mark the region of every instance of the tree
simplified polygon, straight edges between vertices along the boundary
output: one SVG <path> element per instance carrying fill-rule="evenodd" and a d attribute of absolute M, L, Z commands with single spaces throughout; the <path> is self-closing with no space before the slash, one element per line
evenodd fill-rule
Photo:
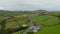
<path fill-rule="evenodd" d="M 11 34 L 11 33 L 20 31 L 28 28 L 28 26 L 26 27 L 22 27 L 20 26 L 15 28 L 11 28 L 5 29 L 7 23 L 12 22 L 10 21 L 14 21 L 18 20 L 12 17 L 8 17 L 10 18 L 4 19 L 5 20 L 1 21 L 0 26 L 1 24 L 0 34 Z"/>

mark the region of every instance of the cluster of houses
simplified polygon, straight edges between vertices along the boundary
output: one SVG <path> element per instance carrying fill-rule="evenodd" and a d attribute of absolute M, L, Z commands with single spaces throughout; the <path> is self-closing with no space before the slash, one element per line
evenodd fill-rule
<path fill-rule="evenodd" d="M 33 28 L 32 32 L 33 31 L 34 32 L 38 32 L 40 29 L 40 27 L 38 26 L 32 26 Z"/>

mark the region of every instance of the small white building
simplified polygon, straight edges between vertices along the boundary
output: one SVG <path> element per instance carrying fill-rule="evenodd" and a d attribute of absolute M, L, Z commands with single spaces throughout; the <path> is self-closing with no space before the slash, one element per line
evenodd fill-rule
<path fill-rule="evenodd" d="M 33 32 L 38 32 L 38 30 L 33 30 Z"/>
<path fill-rule="evenodd" d="M 27 24 L 23 24 L 23 27 L 29 26 Z"/>
<path fill-rule="evenodd" d="M 42 29 L 38 26 L 33 26 L 33 32 L 38 32 L 38 30 Z"/>

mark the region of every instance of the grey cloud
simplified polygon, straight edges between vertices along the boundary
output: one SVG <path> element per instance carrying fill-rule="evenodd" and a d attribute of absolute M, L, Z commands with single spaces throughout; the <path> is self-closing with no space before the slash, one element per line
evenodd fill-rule
<path fill-rule="evenodd" d="M 60 10 L 60 3 L 59 5 L 60 1 L 60 0 L 0 0 L 0 9 L 9 10 L 37 10 L 42 9 L 45 10 L 43 9 L 48 10 Z"/>

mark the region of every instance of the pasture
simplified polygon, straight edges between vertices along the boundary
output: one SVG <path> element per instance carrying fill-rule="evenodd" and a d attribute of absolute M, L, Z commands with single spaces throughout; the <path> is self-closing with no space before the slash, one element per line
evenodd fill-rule
<path fill-rule="evenodd" d="M 38 31 L 39 31 L 33 34 L 60 34 L 60 20 L 59 20 L 59 17 L 56 16 L 60 16 L 60 12 L 54 12 L 54 13 L 52 13 L 52 15 L 37 15 L 35 16 L 35 15 L 32 17 L 33 22 L 40 26 L 41 25 L 41 30 Z M 16 21 L 12 21 L 6 24 L 6 28 L 4 29 L 11 28 L 15 26 L 18 26 L 19 25 L 19 26 L 22 26 L 23 24 L 28 24 L 29 25 L 28 18 L 26 17 L 27 16 L 27 14 L 17 14 L 17 15 L 13 15 L 15 19 L 16 18 L 17 19 L 17 22 Z M 24 30 L 21 31 L 15 32 L 11 34 L 21 34 Z M 0 22 L 5 19 L 5 17 L 0 17 Z M 26 15 L 26 16 L 22 17 L 21 16 Z M 18 15 L 18 17 L 16 17 Z M 9 14 L 9 15 L 11 15 Z M 22 18 L 20 19 L 20 18 Z M 1 29 L 1 27 L 0 28 Z M 19 17 L 19 18 L 18 18 Z M 25 18 L 24 18 L 25 17 Z M 0 25 L 1 26 L 1 25 Z"/>

